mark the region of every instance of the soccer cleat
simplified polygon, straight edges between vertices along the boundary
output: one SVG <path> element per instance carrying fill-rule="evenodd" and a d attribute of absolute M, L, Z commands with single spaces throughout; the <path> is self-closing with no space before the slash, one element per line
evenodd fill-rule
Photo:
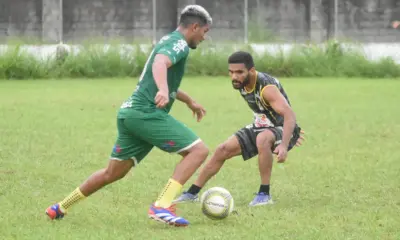
<path fill-rule="evenodd" d="M 62 219 L 66 213 L 64 212 L 60 209 L 60 205 L 58 203 L 53 205 L 48 208 L 47 207 L 46 213 L 51 220 L 57 219 Z"/>
<path fill-rule="evenodd" d="M 257 193 L 255 197 L 249 204 L 249 206 L 257 206 L 262 205 L 273 204 L 273 201 L 270 195 L 267 195 L 266 193 L 260 192 L 262 193 Z"/>
<path fill-rule="evenodd" d="M 173 201 L 173 203 L 190 202 L 199 202 L 199 198 L 197 194 L 192 194 L 187 192 L 183 192 L 183 194 Z"/>
<path fill-rule="evenodd" d="M 176 216 L 175 211 L 175 205 L 173 205 L 168 208 L 163 208 L 152 205 L 149 210 L 148 213 L 149 218 L 171 225 L 178 227 L 182 227 L 190 225 L 189 224 L 189 222 L 185 219 L 181 217 Z"/>

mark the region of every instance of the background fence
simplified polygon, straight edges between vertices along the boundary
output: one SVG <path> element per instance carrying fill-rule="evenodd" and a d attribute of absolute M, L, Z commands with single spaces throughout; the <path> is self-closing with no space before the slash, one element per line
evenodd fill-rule
<path fill-rule="evenodd" d="M 334 38 L 352 40 L 363 42 L 400 42 L 400 26 L 395 22 L 400 20 L 400 0 L 244 0 L 0 0 L 0 39 L 2 43 L 12 39 L 20 39 L 50 43 L 76 43 L 89 39 L 101 42 L 112 39 L 118 39 L 127 42 L 137 41 L 142 42 L 148 42 L 157 40 L 164 34 L 175 29 L 179 13 L 183 6 L 194 3 L 204 6 L 211 14 L 215 23 L 210 34 L 213 41 L 238 42 L 304 42 L 308 41 L 319 42 Z"/>

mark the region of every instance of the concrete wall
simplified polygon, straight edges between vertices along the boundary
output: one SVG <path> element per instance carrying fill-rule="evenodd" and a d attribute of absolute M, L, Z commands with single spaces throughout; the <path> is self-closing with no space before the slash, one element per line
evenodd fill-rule
<path fill-rule="evenodd" d="M 4 0 L 0 0 L 0 41 L 3 42 L 11 38 L 20 38 L 38 40 L 50 43 L 54 43 L 62 40 L 68 43 L 81 42 L 87 39 L 97 39 L 101 41 L 118 38 L 127 41 L 141 40 L 151 41 L 153 24 L 152 17 L 152 0 Z M 320 42 L 332 37 L 334 33 L 334 21 L 338 22 L 337 36 L 365 42 L 395 42 L 400 40 L 400 30 L 391 28 L 391 21 L 400 20 L 400 1 L 394 0 L 339 0 L 338 13 L 336 20 L 333 0 L 248 0 L 248 32 L 249 40 L 262 42 L 269 41 L 301 42 L 310 41 Z M 215 23 L 210 34 L 213 40 L 238 41 L 243 41 L 245 36 L 244 25 L 244 0 L 156 0 L 157 6 L 156 27 L 157 39 L 167 32 L 175 29 L 180 9 L 187 4 L 196 3 L 205 7 L 212 15 Z"/>
<path fill-rule="evenodd" d="M 36 40 L 41 38 L 42 20 L 42 0 L 0 0 L 0 39 L 13 38 L 17 38 L 22 37 Z"/>
<path fill-rule="evenodd" d="M 63 23 L 64 33 L 64 38 L 66 41 L 73 40 L 80 40 L 86 38 L 100 38 L 118 37 L 128 39 L 151 39 L 153 23 L 152 22 L 152 1 L 146 0 L 84 0 L 68 0 L 63 3 L 63 13 L 64 19 Z M 160 10 L 156 20 L 158 35 L 172 30 L 176 27 L 177 5 L 176 1 L 157 1 L 157 6 Z"/>

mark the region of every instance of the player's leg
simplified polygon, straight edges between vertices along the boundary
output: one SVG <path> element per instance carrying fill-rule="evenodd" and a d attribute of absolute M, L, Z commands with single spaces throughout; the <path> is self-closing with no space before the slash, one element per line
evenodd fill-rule
<path fill-rule="evenodd" d="M 270 193 L 270 184 L 273 162 L 273 150 L 282 142 L 283 131 L 282 127 L 278 127 L 274 128 L 268 128 L 257 135 L 256 144 L 258 152 L 258 159 L 261 182 L 260 186 L 259 191 L 253 201 L 248 205 L 253 206 L 271 204 L 273 203 Z M 288 147 L 289 152 L 295 145 L 300 135 L 300 128 L 296 128 L 293 134 Z"/>
<path fill-rule="evenodd" d="M 175 152 L 179 154 L 184 158 L 177 164 L 171 177 L 159 196 L 154 206 L 171 206 L 174 198 L 181 191 L 182 187 L 207 158 L 209 151 L 205 144 L 199 139 L 195 133 L 181 123 L 171 117 L 168 122 L 170 126 L 169 130 L 165 132 L 165 135 L 174 142 L 174 147 L 165 148 L 163 145 L 157 145 L 163 150 L 171 153 Z M 149 211 L 151 212 L 154 207 Z"/>
<path fill-rule="evenodd" d="M 193 143 L 188 145 L 190 148 L 177 152 L 183 157 L 181 161 L 177 164 L 171 177 L 168 182 L 164 188 L 161 192 L 157 200 L 154 205 L 164 207 L 170 206 L 173 204 L 173 200 L 180 191 L 181 191 L 182 187 L 201 165 L 206 159 L 208 155 L 208 149 L 202 141 L 195 140 Z"/>
<path fill-rule="evenodd" d="M 276 140 L 275 134 L 269 129 L 260 132 L 257 136 L 256 141 L 256 145 L 258 153 L 258 160 L 259 170 L 261 181 L 260 187 L 258 192 L 253 200 L 249 205 L 252 206 L 271 204 L 273 203 L 272 199 L 270 195 L 270 184 L 273 162 L 273 155 L 272 150 L 274 147 Z"/>
<path fill-rule="evenodd" d="M 240 155 L 241 151 L 240 144 L 238 138 L 234 135 L 224 142 L 218 146 L 215 152 L 210 159 L 201 170 L 199 175 L 194 184 L 186 191 L 179 197 L 174 201 L 176 203 L 181 202 L 194 201 L 198 201 L 198 194 L 203 186 L 207 183 L 210 178 L 217 174 L 225 162 L 227 160 L 235 156 Z"/>
<path fill-rule="evenodd" d="M 173 180 L 174 179 L 183 185 L 187 182 L 187 181 L 205 161 L 209 153 L 207 146 L 200 140 L 197 140 L 190 144 L 187 149 L 178 152 L 183 158 L 177 165 L 172 176 Z"/>
<path fill-rule="evenodd" d="M 210 178 L 217 174 L 225 162 L 225 161 L 241 154 L 241 148 L 237 137 L 234 135 L 227 140 L 223 143 L 218 146 L 215 152 L 207 163 L 202 169 L 196 181 L 195 180 L 195 185 L 201 188 L 206 184 Z"/>
<path fill-rule="evenodd" d="M 178 202 L 191 201 L 197 201 L 197 196 L 201 189 L 208 180 L 219 171 L 225 161 L 226 160 L 241 154 L 244 161 L 248 160 L 257 155 L 257 148 L 255 143 L 258 132 L 253 130 L 252 123 L 236 132 L 234 136 L 230 137 L 227 141 L 219 146 L 209 162 L 211 167 L 210 176 L 207 178 L 208 172 L 201 173 L 196 183 L 191 186 L 188 191 L 183 193 L 176 201 Z M 208 162 L 204 169 L 207 169 Z"/>
<path fill-rule="evenodd" d="M 123 178 L 129 171 L 134 165 L 133 159 L 119 160 L 114 159 L 110 159 L 107 167 L 103 169 L 99 170 L 91 175 L 85 182 L 80 185 L 79 190 L 85 197 L 87 197 L 94 193 L 103 187 L 113 182 Z"/>
<path fill-rule="evenodd" d="M 183 156 L 183 159 L 177 164 L 173 173 L 167 183 L 162 190 L 158 197 L 156 201 L 150 208 L 148 212 L 149 217 L 155 220 L 167 223 L 171 225 L 180 226 L 185 226 L 189 225 L 189 221 L 181 217 L 176 216 L 175 211 L 175 207 L 173 204 L 173 200 L 176 196 L 181 190 L 186 181 L 187 181 L 206 159 L 208 154 L 208 150 L 204 143 L 198 140 L 194 140 L 191 144 L 187 145 L 188 149 L 178 153 Z"/>
<path fill-rule="evenodd" d="M 193 174 L 204 161 L 207 157 L 208 153 L 208 149 L 200 139 L 188 128 L 180 122 L 175 119 L 170 115 L 160 111 L 154 113 L 146 114 L 146 123 L 147 127 L 141 127 L 136 133 L 139 137 L 164 151 L 171 153 L 180 153 L 184 158 L 176 165 L 175 170 L 165 186 L 154 204 L 150 208 L 148 214 L 150 218 L 177 226 L 187 226 L 189 223 L 186 219 L 176 216 L 174 207 L 172 202 L 177 193 L 181 191 L 182 186 Z"/>
<path fill-rule="evenodd" d="M 52 219 L 60 219 L 65 215 L 68 208 L 94 193 L 103 187 L 124 177 L 134 165 L 138 163 L 151 150 L 153 146 L 143 141 L 132 136 L 127 129 L 122 119 L 118 119 L 117 123 L 118 129 L 118 138 L 111 154 L 110 160 L 106 168 L 99 170 L 94 173 L 83 183 L 60 202 L 50 207 L 46 210 L 46 214 Z"/>

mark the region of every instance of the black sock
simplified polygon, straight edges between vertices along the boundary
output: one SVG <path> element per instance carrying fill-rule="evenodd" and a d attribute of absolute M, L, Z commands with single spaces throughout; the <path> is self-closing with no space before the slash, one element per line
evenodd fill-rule
<path fill-rule="evenodd" d="M 260 185 L 259 193 L 263 193 L 262 192 L 268 195 L 269 195 L 270 187 L 270 185 Z"/>
<path fill-rule="evenodd" d="M 189 188 L 187 192 L 191 194 L 196 195 L 200 192 L 201 188 L 194 184 L 192 184 L 190 188 Z"/>

